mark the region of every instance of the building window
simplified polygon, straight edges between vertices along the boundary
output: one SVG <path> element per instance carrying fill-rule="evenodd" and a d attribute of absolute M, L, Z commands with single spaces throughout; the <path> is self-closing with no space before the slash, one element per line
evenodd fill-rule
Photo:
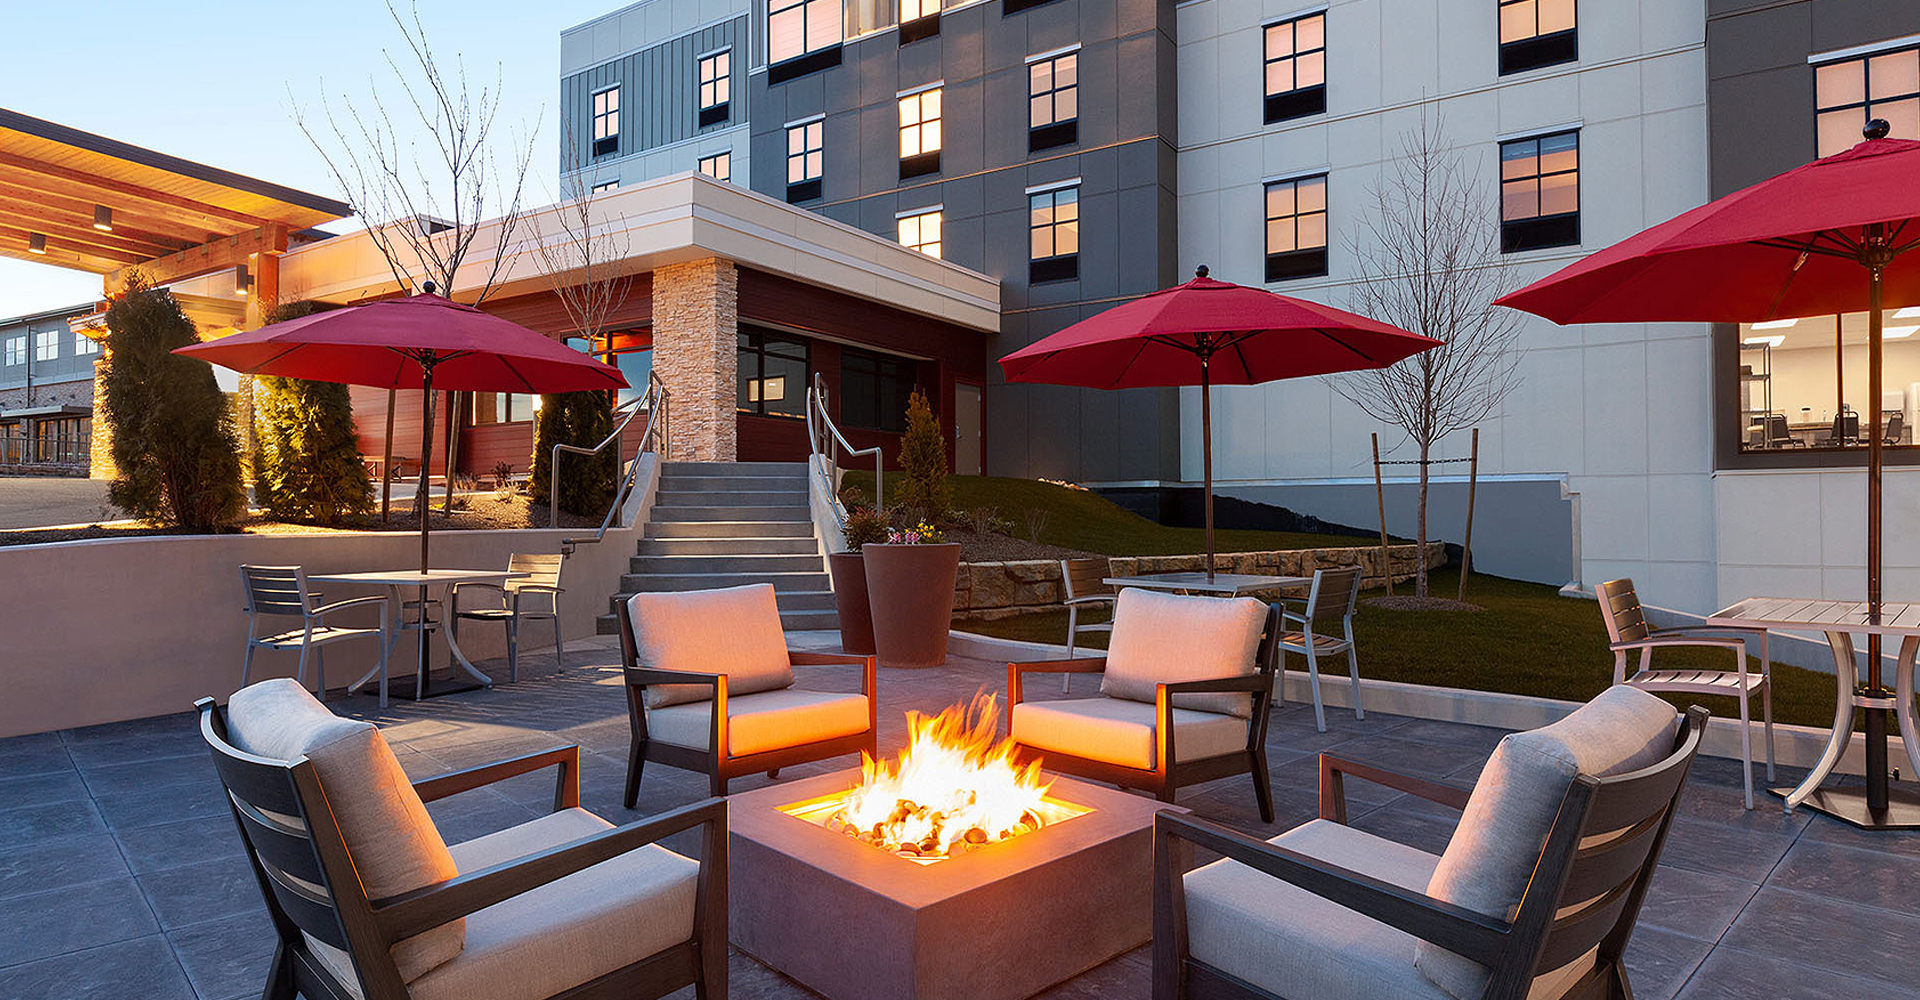
<path fill-rule="evenodd" d="M 1317 13 L 1267 25 L 1264 30 L 1265 62 L 1264 121 L 1270 123 L 1322 113 L 1326 110 L 1325 64 L 1325 13 Z"/>
<path fill-rule="evenodd" d="M 737 410 L 745 414 L 803 417 L 808 367 L 808 347 L 804 340 L 774 333 L 742 330 L 738 335 Z"/>
<path fill-rule="evenodd" d="M 787 126 L 787 201 L 791 203 L 815 199 L 821 197 L 824 156 L 824 119 L 817 119 L 808 122 Z"/>
<path fill-rule="evenodd" d="M 936 258 L 942 257 L 942 208 L 916 210 L 912 213 L 899 216 L 897 220 L 898 241 L 901 245 Z"/>
<path fill-rule="evenodd" d="M 843 34 L 843 0 L 768 0 L 768 83 L 776 84 L 822 69 L 841 64 L 840 45 Z"/>
<path fill-rule="evenodd" d="M 908 359 L 843 349 L 839 398 L 839 419 L 843 426 L 897 433 L 905 432 L 905 413 L 909 398 L 915 387 L 915 364 Z"/>
<path fill-rule="evenodd" d="M 899 146 L 900 154 L 899 177 L 904 179 L 936 172 L 940 169 L 940 151 L 942 147 L 942 89 L 937 86 L 898 97 L 899 119 Z"/>
<path fill-rule="evenodd" d="M 1029 152 L 1077 142 L 1077 52 L 1070 52 L 1049 58 L 1036 59 L 1028 64 L 1029 82 Z"/>
<path fill-rule="evenodd" d="M 1874 430 L 1868 419 L 1868 313 L 1862 312 L 1740 325 L 1738 360 L 1740 452 L 1765 452 L 1865 448 Z M 1883 313 L 1883 390 L 1879 439 L 1887 446 L 1911 446 L 1916 443 L 1915 424 L 1920 418 L 1920 326 L 1920 307 Z"/>
<path fill-rule="evenodd" d="M 1327 175 L 1267 183 L 1265 187 L 1266 248 L 1265 259 L 1265 280 L 1270 282 L 1295 278 L 1326 275 L 1328 271 L 1327 233 Z"/>
<path fill-rule="evenodd" d="M 941 0 L 901 0 L 899 34 L 899 44 L 903 46 L 927 38 L 940 35 L 940 18 Z"/>
<path fill-rule="evenodd" d="M 101 348 L 99 342 L 82 333 L 74 332 L 73 337 L 74 348 L 72 353 L 76 356 L 86 356 L 98 354 Z"/>
<path fill-rule="evenodd" d="M 533 421 L 538 411 L 539 396 L 527 394 L 484 392 L 475 392 L 470 394 L 472 406 L 471 424 L 477 426 Z"/>
<path fill-rule="evenodd" d="M 730 151 L 724 151 L 713 155 L 701 158 L 698 162 L 698 171 L 716 180 L 726 182 L 731 180 Z"/>
<path fill-rule="evenodd" d="M 1504 75 L 1556 64 L 1575 61 L 1578 57 L 1575 0 L 1499 0 L 1499 73 Z"/>
<path fill-rule="evenodd" d="M 702 127 L 727 121 L 730 110 L 731 78 L 731 50 L 723 50 L 698 59 L 699 123 Z"/>
<path fill-rule="evenodd" d="M 1920 139 L 1920 48 L 1906 48 L 1821 64 L 1815 67 L 1817 134 L 1817 155 L 1822 157 L 1842 151 L 1861 141 L 1864 123 L 1876 117 L 1888 121 L 1892 138 Z"/>
<path fill-rule="evenodd" d="M 1501 178 L 1501 252 L 1513 252 L 1580 243 L 1578 131 L 1570 131 L 1500 144 Z"/>
<path fill-rule="evenodd" d="M 617 152 L 619 132 L 620 88 L 616 86 L 592 94 L 592 155 L 596 157 Z"/>
<path fill-rule="evenodd" d="M 616 190 L 619 186 L 619 180 L 611 180 L 592 185 L 589 193 L 596 194 L 606 193 Z"/>
<path fill-rule="evenodd" d="M 27 337 L 19 336 L 6 339 L 0 347 L 0 361 L 9 366 L 25 364 L 26 360 Z"/>
<path fill-rule="evenodd" d="M 1030 283 L 1076 279 L 1078 275 L 1077 257 L 1079 238 L 1078 185 L 1030 193 Z"/>
<path fill-rule="evenodd" d="M 36 361 L 53 361 L 58 359 L 58 344 L 59 330 L 38 331 L 34 334 L 35 346 L 34 357 Z"/>

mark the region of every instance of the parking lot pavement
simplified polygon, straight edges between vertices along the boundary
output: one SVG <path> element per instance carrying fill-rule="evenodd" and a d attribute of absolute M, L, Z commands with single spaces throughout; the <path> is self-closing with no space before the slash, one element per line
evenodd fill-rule
<path fill-rule="evenodd" d="M 32 477 L 0 476 L 0 529 L 91 523 L 122 518 L 122 514 L 107 502 L 107 481 L 65 477 Z"/>

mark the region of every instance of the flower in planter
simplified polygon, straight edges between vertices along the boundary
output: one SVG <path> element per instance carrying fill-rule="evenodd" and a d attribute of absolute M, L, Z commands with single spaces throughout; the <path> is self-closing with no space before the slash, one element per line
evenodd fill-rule
<path fill-rule="evenodd" d="M 944 536 L 940 530 L 924 519 L 912 527 L 904 529 L 889 528 L 887 534 L 887 543 L 901 545 L 939 544 L 944 542 Z"/>

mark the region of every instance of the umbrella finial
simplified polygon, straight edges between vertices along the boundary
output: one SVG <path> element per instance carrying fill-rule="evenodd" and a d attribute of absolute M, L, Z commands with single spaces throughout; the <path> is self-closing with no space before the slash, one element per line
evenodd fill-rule
<path fill-rule="evenodd" d="M 1865 139 L 1870 140 L 1884 139 L 1890 134 L 1890 124 L 1885 118 L 1873 118 L 1868 121 L 1863 128 L 1863 135 Z"/>
<path fill-rule="evenodd" d="M 436 282 L 429 280 L 423 283 L 421 287 L 424 294 L 430 295 L 435 294 L 437 287 Z"/>
<path fill-rule="evenodd" d="M 1207 278 L 1210 273 L 1210 269 L 1207 265 L 1203 264 L 1196 268 L 1196 278 Z"/>

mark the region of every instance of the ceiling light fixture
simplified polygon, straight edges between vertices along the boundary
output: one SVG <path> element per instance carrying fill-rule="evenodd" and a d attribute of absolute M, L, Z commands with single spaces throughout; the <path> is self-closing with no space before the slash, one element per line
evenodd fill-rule
<path fill-rule="evenodd" d="M 1772 329 L 1783 329 L 1790 328 L 1796 325 L 1798 321 L 1797 319 L 1785 319 L 1783 320 L 1778 320 L 1754 323 L 1750 327 L 1755 330 Z"/>
<path fill-rule="evenodd" d="M 1747 337 L 1742 340 L 1742 344 L 1748 346 L 1760 346 L 1779 347 L 1784 341 L 1784 335 L 1777 335 Z"/>
<path fill-rule="evenodd" d="M 1898 319 L 1920 319 L 1920 306 L 1911 306 L 1898 310 L 1893 314 L 1893 318 Z"/>
<path fill-rule="evenodd" d="M 27 248 L 29 252 L 36 254 L 42 255 L 46 254 L 46 235 L 39 233 L 30 233 Z"/>
<path fill-rule="evenodd" d="M 1920 325 L 1904 325 L 1898 326 L 1885 327 L 1882 332 L 1883 339 L 1900 339 L 1909 337 L 1920 330 Z"/>
<path fill-rule="evenodd" d="M 108 206 L 96 205 L 94 211 L 93 228 L 100 231 L 107 232 L 113 232 L 112 211 Z"/>

